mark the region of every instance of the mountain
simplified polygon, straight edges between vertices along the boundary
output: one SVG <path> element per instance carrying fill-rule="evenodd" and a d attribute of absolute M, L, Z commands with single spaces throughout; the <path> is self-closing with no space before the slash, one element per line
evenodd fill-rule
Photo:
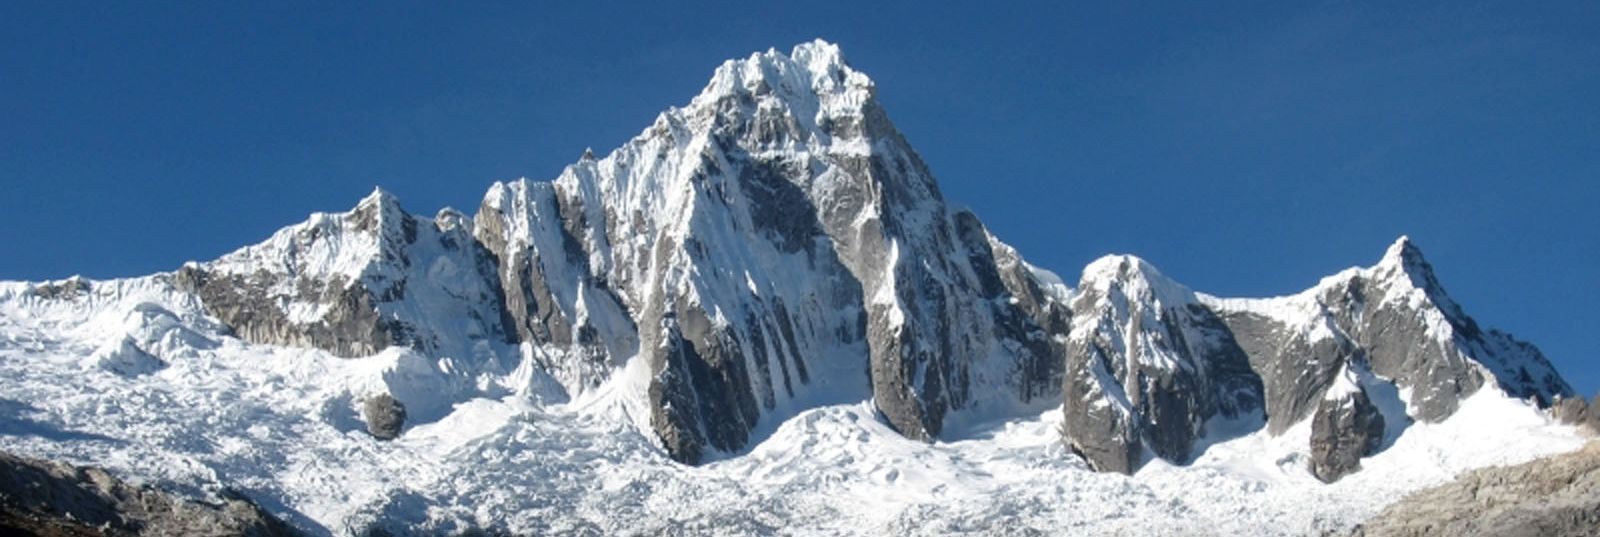
<path fill-rule="evenodd" d="M 677 528 L 762 533 L 788 521 L 825 533 L 860 531 L 863 519 L 893 533 L 964 531 L 940 506 L 956 500 L 995 508 L 962 519 L 1047 526 L 1064 506 L 1095 497 L 1144 498 L 1131 509 L 1167 513 L 1176 532 L 1239 501 L 1256 502 L 1249 520 L 1277 528 L 1344 529 L 1401 494 L 1465 468 L 1570 448 L 1578 436 L 1540 411 L 1573 392 L 1534 346 L 1480 326 L 1449 298 L 1416 244 L 1402 236 L 1375 266 L 1344 271 L 1295 296 L 1228 300 L 1193 291 L 1135 256 L 1111 255 L 1089 264 L 1075 287 L 1030 263 L 988 231 L 976 214 L 948 206 L 927 166 L 888 118 L 871 79 L 847 65 L 836 45 L 818 41 L 723 63 L 688 105 L 668 109 L 635 138 L 603 157 L 588 151 L 553 180 L 494 182 L 473 216 L 450 209 L 419 217 L 379 189 L 343 213 L 320 213 L 226 256 L 161 274 L 109 281 L 0 282 L 0 408 L 7 408 L 0 449 L 99 464 L 203 498 L 237 490 L 305 531 L 651 533 Z M 1360 476 L 1364 464 L 1389 468 L 1465 438 L 1491 449 L 1415 465 L 1404 478 Z M 1176 511 L 1184 490 L 1235 481 L 1240 494 Z M 1320 500 L 1328 516 L 1285 525 L 1289 503 Z M 1079 523 L 1109 531 L 1121 527 L 1104 514 Z"/>
<path fill-rule="evenodd" d="M 836 45 L 813 42 L 788 55 L 770 52 L 719 66 L 706 89 L 685 107 L 668 110 L 640 135 L 604 158 L 587 155 L 550 183 L 522 181 L 492 184 L 474 219 L 447 210 L 431 220 L 409 215 L 387 193 L 375 192 L 347 214 L 321 215 L 213 263 L 185 266 L 173 279 L 178 289 L 196 294 L 208 312 L 248 342 L 317 347 L 342 356 L 367 355 L 393 344 L 479 366 L 506 357 L 495 345 L 516 342 L 572 397 L 596 388 L 636 354 L 651 373 L 645 397 L 650 426 L 673 458 L 694 464 L 708 451 L 732 452 L 744 448 L 764 415 L 778 420 L 819 404 L 873 399 L 891 426 L 912 439 L 935 440 L 953 412 L 1015 408 L 1054 399 L 1061 363 L 1025 301 L 1014 300 L 1012 288 L 1034 285 L 1026 275 L 1003 278 L 993 250 L 1003 248 L 972 214 L 948 209 L 929 171 L 877 104 L 871 80 L 844 64 Z"/>
<path fill-rule="evenodd" d="M 1445 292 L 1416 244 L 1401 236 L 1374 267 L 1344 271 L 1295 296 L 1269 299 L 1222 299 L 1200 294 L 1164 277 L 1150 264 L 1131 256 L 1108 256 L 1089 265 L 1074 296 L 1064 396 L 1064 432 L 1070 446 L 1097 468 L 1129 472 L 1145 459 L 1144 446 L 1155 456 L 1181 464 L 1194 455 L 1192 446 L 1207 433 L 1206 424 L 1213 419 L 1264 418 L 1268 430 L 1277 435 L 1308 418 L 1312 419 L 1312 467 L 1318 477 L 1330 482 L 1358 468 L 1360 458 L 1373 453 L 1412 421 L 1439 422 L 1453 415 L 1462 400 L 1489 384 L 1506 396 L 1534 401 L 1541 408 L 1574 393 L 1537 349 L 1502 332 L 1481 329 Z"/>

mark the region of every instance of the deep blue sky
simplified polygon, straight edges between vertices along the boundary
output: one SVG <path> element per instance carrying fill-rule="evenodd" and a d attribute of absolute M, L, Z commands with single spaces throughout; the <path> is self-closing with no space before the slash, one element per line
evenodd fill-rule
<path fill-rule="evenodd" d="M 950 200 L 971 207 L 1030 260 L 1074 280 L 1083 264 L 1109 252 L 1137 253 L 1192 287 L 1220 295 L 1259 296 L 1293 293 L 1342 268 L 1373 263 L 1396 236 L 1409 233 L 1423 248 L 1453 296 L 1481 321 L 1539 344 L 1581 392 L 1600 389 L 1600 112 L 1600 3 L 1332 2 L 1308 8 L 1288 3 L 1117 2 L 1114 8 L 1047 3 L 1011 10 L 992 2 L 956 8 L 911 4 L 635 5 L 579 2 L 584 8 L 516 7 L 465 12 L 432 5 L 241 7 L 235 1 L 124 5 L 3 2 L 0 19 L 0 279 L 128 276 L 173 269 L 186 260 L 208 260 L 318 211 L 345 210 L 377 184 L 396 193 L 411 211 L 427 214 L 446 204 L 471 211 L 491 180 L 553 177 L 587 147 L 606 152 L 642 130 L 662 108 L 687 102 L 722 60 L 821 37 L 840 43 L 852 64 L 872 76 L 892 117 L 933 168 Z"/>

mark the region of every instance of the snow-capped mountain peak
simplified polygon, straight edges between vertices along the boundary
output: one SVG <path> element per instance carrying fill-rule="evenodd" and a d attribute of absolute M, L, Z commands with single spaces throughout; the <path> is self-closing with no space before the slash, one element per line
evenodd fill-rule
<path fill-rule="evenodd" d="M 1408 236 L 1401 236 L 1387 248 L 1384 254 L 1376 264 L 1366 269 L 1367 276 L 1375 280 L 1380 280 L 1403 284 L 1409 288 L 1413 288 L 1436 294 L 1442 290 L 1431 265 L 1426 259 L 1420 247 Z"/>
<path fill-rule="evenodd" d="M 846 63 L 838 45 L 819 40 L 798 45 L 786 56 L 775 49 L 753 54 L 744 60 L 729 60 L 717 68 L 708 84 L 690 106 L 711 106 L 727 98 L 754 98 L 759 106 L 787 105 L 797 118 L 814 127 L 836 117 L 860 117 L 864 105 L 873 98 L 874 84 L 868 76 L 852 68 Z"/>
<path fill-rule="evenodd" d="M 1197 300 L 1194 292 L 1185 286 L 1165 276 L 1153 265 L 1139 257 L 1125 254 L 1103 256 L 1086 266 L 1079 287 L 1079 293 L 1089 291 L 1104 295 L 1117 294 L 1125 296 L 1135 301 L 1152 301 L 1166 307 L 1179 307 Z"/>
<path fill-rule="evenodd" d="M 383 207 L 387 210 L 398 210 L 399 202 L 398 198 L 388 191 L 379 186 L 374 186 L 373 190 L 359 201 L 356 206 L 357 210 L 368 207 Z"/>
<path fill-rule="evenodd" d="M 346 212 L 317 213 L 255 245 L 165 274 L 106 282 L 0 283 L 0 407 L 108 435 L 0 435 L 0 445 L 40 451 L 79 446 L 141 472 L 167 461 L 184 483 L 241 484 L 318 534 L 347 529 L 440 534 L 474 524 L 519 533 L 657 533 L 680 527 L 761 534 L 796 517 L 856 516 L 827 528 L 854 532 L 857 518 L 895 530 L 956 532 L 966 525 L 920 526 L 959 503 L 961 518 L 1008 522 L 1013 513 L 1084 507 L 1097 502 L 1061 501 L 1064 493 L 1137 499 L 1100 506 L 1115 519 L 1127 509 L 1189 514 L 1188 494 L 1271 499 L 1273 489 L 1336 502 L 1376 502 L 1314 480 L 1361 479 L 1358 468 L 1400 446 L 1418 429 L 1471 429 L 1442 422 L 1461 412 L 1507 412 L 1518 431 L 1547 431 L 1531 406 L 1571 391 L 1533 346 L 1475 324 L 1449 299 L 1415 244 L 1403 236 L 1373 267 L 1348 270 L 1290 298 L 1224 299 L 1198 294 L 1134 255 L 1108 255 L 1086 266 L 1075 290 L 995 237 L 973 212 L 947 207 L 929 168 L 887 117 L 870 78 L 849 66 L 837 46 L 820 40 L 722 63 L 701 93 L 602 157 L 587 149 L 554 180 L 493 182 L 473 215 L 445 208 L 430 218 L 408 214 L 394 196 L 378 188 Z M 359 474 L 352 482 L 327 477 L 338 470 Z M 1135 474 L 1133 478 L 1089 474 L 1085 469 Z"/>
<path fill-rule="evenodd" d="M 1407 236 L 1401 236 L 1386 250 L 1385 254 L 1377 264 L 1366 270 L 1368 277 L 1377 282 L 1384 282 L 1386 293 L 1381 299 L 1387 301 L 1405 301 L 1412 307 L 1423 307 L 1430 306 L 1442 314 L 1450 329 L 1463 332 L 1469 337 L 1479 331 L 1477 325 L 1447 293 L 1435 274 L 1433 267 L 1424 256 L 1420 247 Z"/>

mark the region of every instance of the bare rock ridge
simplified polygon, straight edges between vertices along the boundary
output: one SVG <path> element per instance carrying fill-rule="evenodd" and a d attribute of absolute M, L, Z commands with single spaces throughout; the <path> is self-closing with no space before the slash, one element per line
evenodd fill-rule
<path fill-rule="evenodd" d="M 447 209 L 430 219 L 409 214 L 388 194 L 377 190 L 347 213 L 320 214 L 213 262 L 187 264 L 169 278 L 240 338 L 254 342 L 319 348 L 340 356 L 365 356 L 399 345 L 446 365 L 469 391 L 476 374 L 534 370 L 572 398 L 622 384 L 644 402 L 641 420 L 674 460 L 690 463 L 745 448 L 761 428 L 818 405 L 871 400 L 887 424 L 907 437 L 935 442 L 953 424 L 1063 406 L 1065 442 L 1096 469 L 1132 473 L 1151 457 L 1186 463 L 1213 437 L 1215 421 L 1258 422 L 1276 434 L 1308 419 L 1318 420 L 1317 476 L 1330 480 L 1348 472 L 1412 421 L 1448 418 L 1461 399 L 1487 386 L 1546 405 L 1571 391 L 1535 348 L 1499 332 L 1482 329 L 1446 296 L 1419 250 L 1403 237 L 1375 267 L 1345 271 L 1296 296 L 1256 300 L 1221 299 L 1194 292 L 1132 256 L 1112 256 L 1090 264 L 1076 290 L 1027 263 L 969 212 L 949 208 L 926 164 L 889 120 L 870 78 L 847 65 L 836 45 L 818 41 L 723 63 L 688 105 L 667 109 L 636 137 L 603 157 L 588 151 L 553 180 L 493 183 L 472 217 Z M 621 382 L 621 371 L 645 370 L 647 382 Z M 429 409 L 401 406 L 423 420 Z"/>
<path fill-rule="evenodd" d="M 299 535 L 296 531 L 246 499 L 226 496 L 220 502 L 210 503 L 185 499 L 151 488 L 128 484 L 99 469 L 21 458 L 0 452 L 0 533 L 28 535 L 232 535 L 258 537 Z"/>

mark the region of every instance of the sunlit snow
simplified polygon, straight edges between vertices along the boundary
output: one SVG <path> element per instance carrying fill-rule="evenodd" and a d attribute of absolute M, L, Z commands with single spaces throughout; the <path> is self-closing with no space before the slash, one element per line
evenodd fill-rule
<path fill-rule="evenodd" d="M 1576 448 L 1584 441 L 1572 428 L 1555 425 L 1534 408 L 1492 390 L 1479 390 L 1445 423 L 1391 427 L 1390 447 L 1363 462 L 1365 470 L 1326 486 L 1305 470 L 1308 422 L 1271 437 L 1256 423 L 1211 423 L 1212 435 L 1229 441 L 1207 446 L 1194 463 L 1179 467 L 1155 459 L 1132 477 L 1092 472 L 1059 444 L 1059 410 L 961 427 L 956 436 L 931 444 L 905 439 L 880 422 L 868 401 L 822 406 L 764 426 L 754 447 L 695 468 L 672 463 L 638 423 L 640 372 L 614 374 L 606 384 L 568 403 L 540 403 L 540 389 L 520 367 L 491 380 L 506 386 L 502 395 L 454 402 L 441 399 L 464 372 L 406 350 L 392 349 L 366 358 L 340 359 L 319 351 L 247 344 L 207 327 L 192 303 L 149 278 L 92 283 L 95 292 L 75 300 L 48 300 L 28 295 L 29 284 L 1 283 L 0 287 L 0 450 L 103 466 L 125 476 L 199 495 L 235 488 L 296 525 L 318 534 L 342 534 L 377 524 L 432 533 L 480 526 L 527 533 L 653 534 L 675 530 L 697 533 L 895 534 L 1014 533 L 1296 535 L 1347 527 L 1411 490 L 1441 482 L 1467 468 L 1515 462 Z M 366 435 L 356 409 L 360 397 L 387 390 L 422 410 L 397 441 L 383 442 Z M 119 335 L 165 361 L 165 366 L 132 372 L 85 365 Z"/>

